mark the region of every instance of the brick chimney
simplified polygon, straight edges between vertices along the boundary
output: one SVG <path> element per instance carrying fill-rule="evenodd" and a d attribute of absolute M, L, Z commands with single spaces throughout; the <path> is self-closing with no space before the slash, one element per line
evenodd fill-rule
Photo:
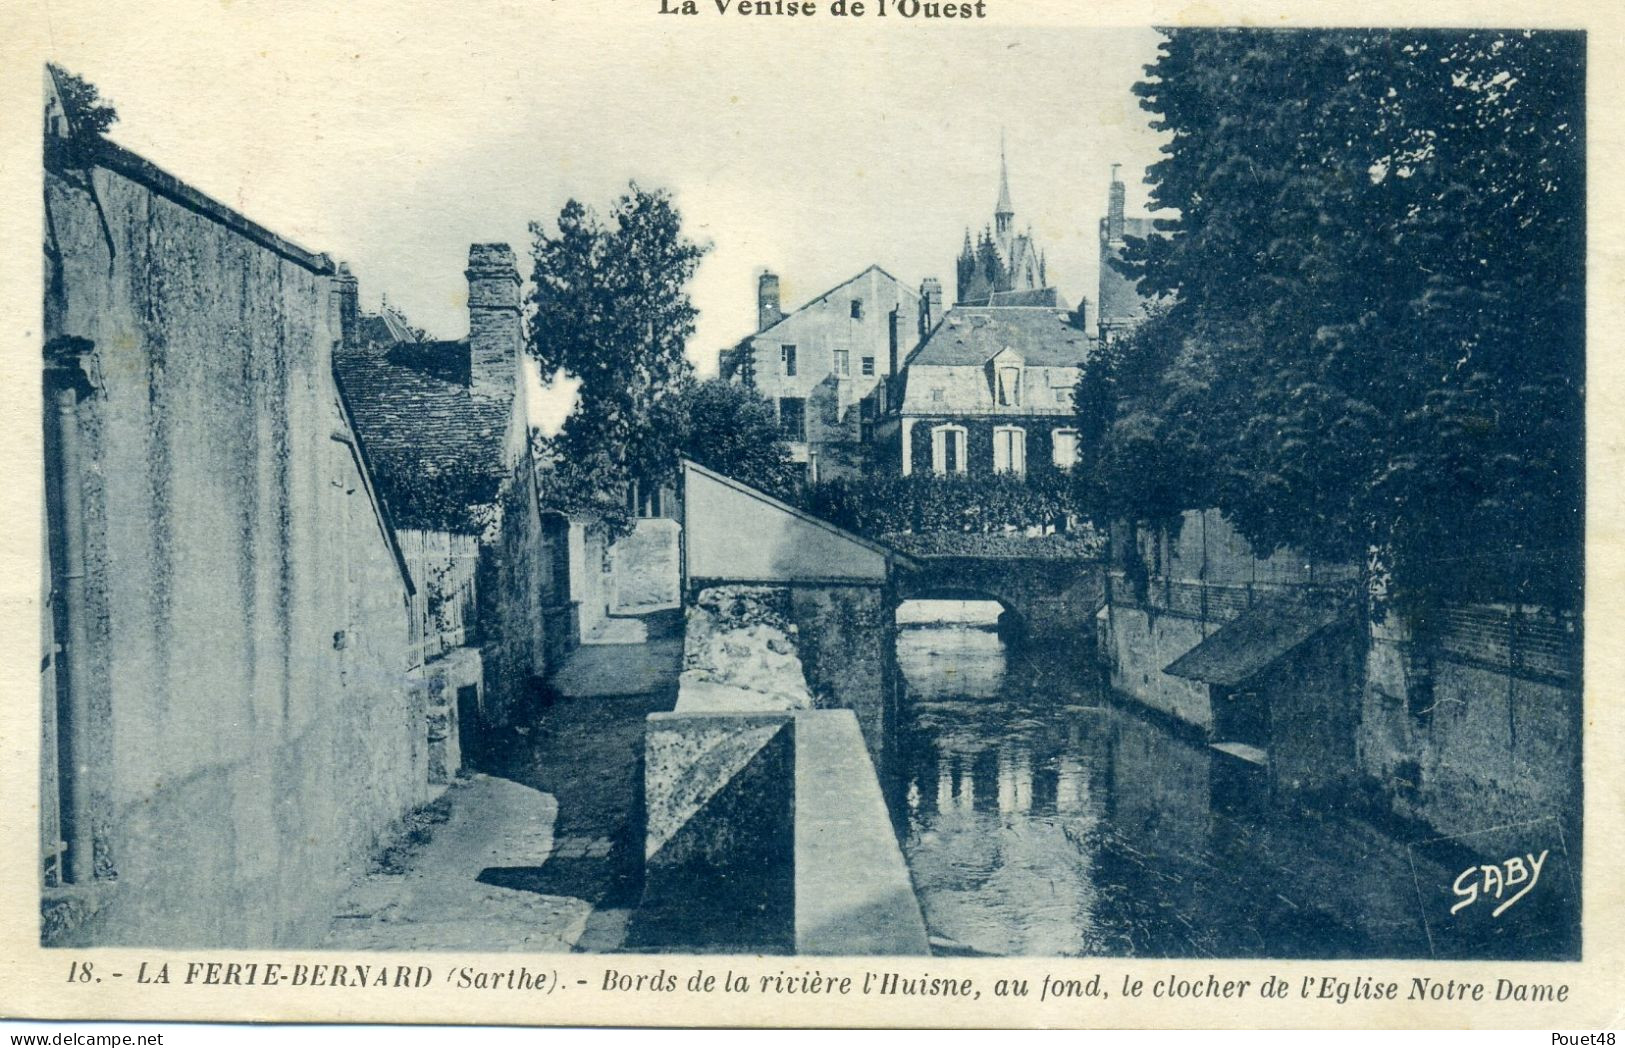
<path fill-rule="evenodd" d="M 357 318 L 358 314 L 358 282 L 347 263 L 340 262 L 333 280 L 332 287 L 332 297 L 337 319 L 337 328 L 341 346 L 346 349 L 355 348 L 358 338 Z"/>
<path fill-rule="evenodd" d="M 504 401 L 514 396 L 517 387 L 519 354 L 521 350 L 520 280 L 513 251 L 506 243 L 471 244 L 467 271 L 468 291 L 471 392 L 474 398 L 491 401 Z"/>
<path fill-rule="evenodd" d="M 1123 239 L 1125 230 L 1125 187 L 1118 173 L 1121 164 L 1113 164 L 1109 192 L 1107 220 L 1107 238 L 1111 241 L 1119 241 Z"/>
<path fill-rule="evenodd" d="M 920 292 L 920 333 L 922 338 L 928 335 L 942 319 L 943 307 L 943 293 L 941 283 L 937 278 L 927 278 L 922 281 Z"/>
<path fill-rule="evenodd" d="M 780 294 L 779 277 L 770 271 L 760 274 L 758 285 L 758 331 L 764 330 L 779 321 L 783 316 L 780 304 Z"/>

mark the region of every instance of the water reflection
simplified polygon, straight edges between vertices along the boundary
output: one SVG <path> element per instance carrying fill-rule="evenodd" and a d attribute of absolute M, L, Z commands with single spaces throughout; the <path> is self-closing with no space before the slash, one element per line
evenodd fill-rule
<path fill-rule="evenodd" d="M 901 628 L 897 655 L 906 683 L 899 737 L 895 806 L 906 855 L 935 945 L 940 951 L 1009 955 L 1292 956 L 1426 956 L 1427 943 L 1414 903 L 1409 856 L 1401 844 L 1360 823 L 1331 816 L 1289 818 L 1269 810 L 1260 779 L 1186 734 L 1076 682 L 1072 674 L 1048 674 L 1033 653 L 1009 648 L 989 630 L 926 625 Z"/>

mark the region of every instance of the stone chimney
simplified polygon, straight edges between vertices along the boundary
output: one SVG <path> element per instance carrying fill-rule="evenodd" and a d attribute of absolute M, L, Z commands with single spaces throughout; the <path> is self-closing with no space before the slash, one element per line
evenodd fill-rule
<path fill-rule="evenodd" d="M 783 316 L 780 304 L 780 294 L 779 277 L 770 271 L 760 274 L 758 285 L 758 331 L 764 330 L 779 321 Z"/>
<path fill-rule="evenodd" d="M 922 338 L 928 335 L 942 319 L 943 307 L 943 293 L 941 283 L 937 278 L 927 278 L 922 281 L 920 292 L 920 333 Z"/>
<path fill-rule="evenodd" d="M 332 298 L 340 345 L 346 349 L 356 348 L 358 338 L 358 282 L 347 263 L 340 262 L 332 283 Z"/>
<path fill-rule="evenodd" d="M 1109 194 L 1107 221 L 1107 238 L 1111 241 L 1122 241 L 1125 230 L 1125 187 L 1118 174 L 1119 164 L 1113 164 Z"/>
<path fill-rule="evenodd" d="M 506 243 L 471 244 L 466 278 L 468 282 L 469 338 L 471 393 L 477 400 L 502 401 L 512 398 L 517 388 L 519 355 L 521 351 L 520 280 L 513 251 Z"/>

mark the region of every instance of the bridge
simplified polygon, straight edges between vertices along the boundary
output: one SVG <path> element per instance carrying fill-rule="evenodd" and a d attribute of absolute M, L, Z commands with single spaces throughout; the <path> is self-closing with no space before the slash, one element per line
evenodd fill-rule
<path fill-rule="evenodd" d="M 1013 636 L 1093 641 L 1095 615 L 1105 602 L 1105 566 L 1102 558 L 1075 554 L 964 554 L 924 555 L 913 553 L 897 560 L 893 580 L 897 599 L 992 600 L 1004 607 L 1000 631 Z"/>

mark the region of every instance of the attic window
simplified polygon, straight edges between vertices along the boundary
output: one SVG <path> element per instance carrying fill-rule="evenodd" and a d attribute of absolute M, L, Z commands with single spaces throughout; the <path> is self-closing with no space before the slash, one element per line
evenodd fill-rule
<path fill-rule="evenodd" d="M 1021 368 L 1013 366 L 1002 366 L 997 369 L 997 387 L 996 394 L 997 404 L 1002 407 L 1012 407 L 1020 405 Z"/>
<path fill-rule="evenodd" d="M 852 319 L 863 319 L 863 301 L 860 299 L 852 299 L 850 303 L 850 315 Z"/>

